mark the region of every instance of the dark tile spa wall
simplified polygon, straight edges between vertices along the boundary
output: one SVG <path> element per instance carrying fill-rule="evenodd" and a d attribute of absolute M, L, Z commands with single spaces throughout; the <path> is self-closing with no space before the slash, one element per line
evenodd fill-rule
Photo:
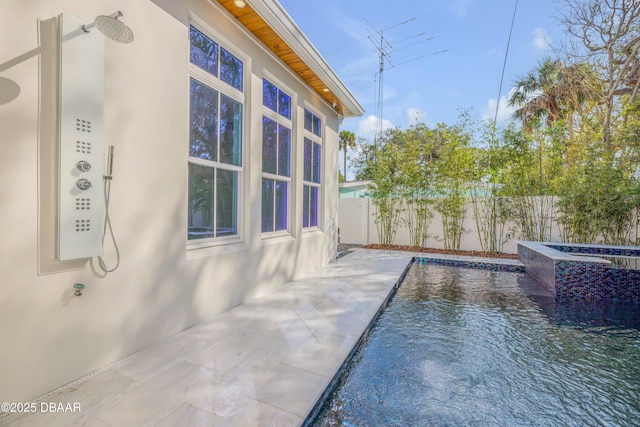
<path fill-rule="evenodd" d="M 518 244 L 518 259 L 524 266 L 526 273 L 533 277 L 543 284 L 548 290 L 555 294 L 556 290 L 555 269 L 555 265 L 553 259 L 525 245 Z"/>
<path fill-rule="evenodd" d="M 568 261 L 555 261 L 556 298 L 567 299 L 578 299 L 592 301 L 616 301 L 628 303 L 640 303 L 640 271 L 621 268 L 613 268 L 606 264 Z"/>
<path fill-rule="evenodd" d="M 640 270 L 635 270 L 613 267 L 609 264 L 576 259 L 572 260 L 566 258 L 572 254 L 596 255 L 639 256 L 640 252 L 637 248 L 611 247 L 599 246 L 546 244 L 536 243 L 528 246 L 526 241 L 518 245 L 518 258 L 525 266 L 526 272 L 541 282 L 553 292 L 557 299 L 570 299 L 592 301 L 613 301 L 640 304 Z M 554 251 L 560 251 L 555 259 Z M 541 250 L 536 250 L 537 245 Z"/>

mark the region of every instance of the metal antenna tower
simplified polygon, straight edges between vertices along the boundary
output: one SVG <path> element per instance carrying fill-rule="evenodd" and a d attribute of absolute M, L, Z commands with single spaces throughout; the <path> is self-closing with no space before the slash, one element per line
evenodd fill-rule
<path fill-rule="evenodd" d="M 374 146 L 376 153 L 382 136 L 383 128 L 384 85 L 384 79 L 385 63 L 387 63 L 393 68 L 406 63 L 439 53 L 446 52 L 446 50 L 435 52 L 406 60 L 394 65 L 392 61 L 392 55 L 401 50 L 433 39 L 433 37 L 425 37 L 426 33 L 421 33 L 401 40 L 397 42 L 398 46 L 394 47 L 384 34 L 386 31 L 411 22 L 418 19 L 414 17 L 391 26 L 377 30 L 369 21 L 365 19 L 370 28 L 366 28 L 369 33 L 368 38 L 374 46 L 379 57 L 378 80 L 376 95 L 376 109 L 375 114 L 376 120 L 375 127 Z M 408 44 L 401 44 L 416 39 L 418 40 Z"/>
<path fill-rule="evenodd" d="M 376 95 L 376 111 L 375 109 L 376 124 L 374 138 L 374 143 L 377 152 L 379 139 L 381 138 L 383 125 L 383 82 L 385 59 L 388 55 L 384 47 L 384 38 L 383 31 L 381 28 L 380 33 L 380 43 L 378 47 L 377 45 L 379 56 L 378 83 Z"/>

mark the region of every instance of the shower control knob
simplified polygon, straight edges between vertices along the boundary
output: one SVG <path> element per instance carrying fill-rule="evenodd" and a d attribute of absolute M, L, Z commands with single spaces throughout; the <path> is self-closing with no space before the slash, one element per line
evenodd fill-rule
<path fill-rule="evenodd" d="M 89 162 L 82 160 L 81 160 L 76 163 L 76 168 L 81 172 L 86 172 L 90 171 L 91 167 L 91 165 Z"/>
<path fill-rule="evenodd" d="M 90 181 L 86 179 L 83 178 L 76 181 L 76 186 L 81 190 L 88 190 L 92 185 Z"/>

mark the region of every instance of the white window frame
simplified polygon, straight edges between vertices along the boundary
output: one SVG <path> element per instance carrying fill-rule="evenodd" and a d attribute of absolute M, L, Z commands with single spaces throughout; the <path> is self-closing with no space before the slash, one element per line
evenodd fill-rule
<path fill-rule="evenodd" d="M 309 105 L 305 105 L 301 119 L 301 126 L 303 130 L 303 136 L 301 148 L 302 154 L 303 183 L 302 187 L 303 191 L 301 200 L 304 205 L 304 187 L 307 186 L 318 188 L 318 194 L 317 203 L 318 207 L 317 218 L 317 225 L 304 227 L 304 216 L 301 221 L 303 233 L 308 233 L 322 230 L 323 218 L 323 196 L 325 161 L 325 157 L 324 140 L 326 132 L 326 117 Z M 319 183 L 308 181 L 304 179 L 304 142 L 305 138 L 320 145 L 320 168 L 319 172 L 320 176 Z M 307 110 L 320 120 L 320 137 L 305 128 L 304 123 L 306 112 Z M 304 214 L 304 206 L 301 212 Z"/>
<path fill-rule="evenodd" d="M 260 191 L 261 203 L 261 210 L 260 214 L 261 220 L 261 234 L 263 239 L 284 236 L 288 236 L 292 234 L 292 194 L 295 190 L 293 187 L 295 134 L 294 135 L 295 99 L 292 90 L 277 79 L 265 72 L 261 81 L 261 87 L 260 96 L 262 109 L 261 122 L 261 142 L 260 147 L 262 153 L 263 145 L 263 118 L 267 118 L 280 125 L 287 127 L 290 131 L 289 154 L 289 177 L 262 171 L 262 161 L 260 165 L 261 171 Z M 266 232 L 262 231 L 262 179 L 269 179 L 278 181 L 287 182 L 286 217 L 287 228 L 284 230 L 277 230 Z M 291 103 L 290 108 L 291 119 L 288 119 L 280 114 L 264 105 L 264 80 L 266 80 L 280 90 L 288 95 Z M 274 197 L 274 210 L 273 215 L 275 224 L 276 218 L 275 209 L 276 205 Z"/>
<path fill-rule="evenodd" d="M 188 232 L 185 237 L 187 244 L 187 250 L 198 249 L 240 243 L 244 241 L 244 188 L 246 160 L 247 156 L 246 131 L 248 113 L 246 109 L 247 105 L 246 93 L 249 80 L 248 76 L 249 58 L 221 35 L 214 31 L 201 20 L 191 17 L 187 28 L 188 32 L 192 26 L 237 58 L 243 63 L 242 91 L 221 80 L 219 74 L 217 78 L 188 60 L 187 84 L 190 89 L 191 78 L 218 92 L 218 96 L 226 96 L 242 105 L 241 146 L 240 166 L 188 156 L 188 163 L 209 167 L 215 170 L 225 170 L 237 172 L 236 213 L 236 235 L 215 237 L 192 240 L 188 240 Z M 189 118 L 191 113 L 190 108 L 191 99 L 189 95 L 187 109 Z M 188 34 L 187 41 L 187 48 L 190 52 L 191 40 Z M 188 129 L 187 146 L 191 145 L 190 134 L 190 129 Z M 214 189 L 213 204 L 216 203 L 217 185 Z M 215 228 L 217 211 L 214 210 L 213 224 Z"/>

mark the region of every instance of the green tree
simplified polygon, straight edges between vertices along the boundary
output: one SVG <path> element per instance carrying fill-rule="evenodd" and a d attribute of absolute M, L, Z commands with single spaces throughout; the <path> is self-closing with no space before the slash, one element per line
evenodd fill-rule
<path fill-rule="evenodd" d="M 373 203 L 376 208 L 376 222 L 380 242 L 388 244 L 393 241 L 398 224 L 403 220 L 409 229 L 412 246 L 422 246 L 427 237 L 428 226 L 433 215 L 431 207 L 434 190 L 434 163 L 439 151 L 436 133 L 423 124 L 417 123 L 405 131 L 398 129 L 389 129 L 379 138 L 377 147 L 369 144 L 361 146 L 360 155 L 356 162 L 358 179 L 366 179 L 374 182 Z"/>
<path fill-rule="evenodd" d="M 545 120 L 549 123 L 559 120 L 561 116 L 560 101 L 558 97 L 557 82 L 557 75 L 558 63 L 548 58 L 538 64 L 537 68 L 529 72 L 524 76 L 520 77 L 515 83 L 515 90 L 510 93 L 509 104 L 517 109 L 513 112 L 513 118 L 519 120 L 527 131 L 531 130 L 533 123 Z"/>
<path fill-rule="evenodd" d="M 424 123 L 417 123 L 398 136 L 396 143 L 401 145 L 403 152 L 403 160 L 400 165 L 401 169 L 400 185 L 404 201 L 403 220 L 408 229 L 412 246 L 422 247 L 429 235 L 428 228 L 434 215 L 433 206 L 433 199 L 435 192 L 435 165 L 439 155 L 439 142 L 435 131 L 430 129 Z"/>
<path fill-rule="evenodd" d="M 437 125 L 435 131 L 440 144 L 439 157 L 435 166 L 435 187 L 439 194 L 435 203 L 435 210 L 441 215 L 444 246 L 448 249 L 460 249 L 461 237 L 465 231 L 463 226 L 466 215 L 466 205 L 470 184 L 476 177 L 475 161 L 471 145 L 472 135 L 469 128 L 470 118 L 468 112 L 463 112 L 455 125 L 451 126 L 441 123 Z"/>
<path fill-rule="evenodd" d="M 531 131 L 535 124 L 543 123 L 549 126 L 561 120 L 567 120 L 567 126 L 571 139 L 573 131 L 573 116 L 576 111 L 581 111 L 583 104 L 598 97 L 599 87 L 599 81 L 595 76 L 591 67 L 587 63 L 567 65 L 559 59 L 553 60 L 546 57 L 535 69 L 517 80 L 509 100 L 509 104 L 517 108 L 512 117 L 521 122 L 525 130 Z"/>
<path fill-rule="evenodd" d="M 387 129 L 379 139 L 377 150 L 374 146 L 373 156 L 367 157 L 366 166 L 368 178 L 373 181 L 375 188 L 373 192 L 373 203 L 375 207 L 375 220 L 380 243 L 385 244 L 393 244 L 399 223 L 401 210 L 402 172 L 401 166 L 404 157 L 402 139 L 402 131 L 395 129 Z"/>
<path fill-rule="evenodd" d="M 350 131 L 346 130 L 342 130 L 339 134 L 339 150 L 343 150 L 343 175 L 345 182 L 347 177 L 347 152 L 349 149 L 353 149 L 357 146 L 356 141 L 356 137 L 354 133 Z"/>
<path fill-rule="evenodd" d="M 552 222 L 553 208 L 552 202 L 549 196 L 553 193 L 552 186 L 556 179 L 553 164 L 553 143 L 543 147 L 538 143 L 534 142 L 534 136 L 517 127 L 512 125 L 502 130 L 499 136 L 500 142 L 498 147 L 500 162 L 500 166 L 496 173 L 499 177 L 500 187 L 497 194 L 508 198 L 509 216 L 514 224 L 514 233 L 521 239 L 537 241 L 544 241 L 549 239 Z"/>
<path fill-rule="evenodd" d="M 570 52 L 582 61 L 586 60 L 595 67 L 601 80 L 602 114 L 599 118 L 602 126 L 604 143 L 611 144 L 614 139 L 614 121 L 625 101 L 624 97 L 629 96 L 628 101 L 632 103 L 638 98 L 640 86 L 640 25 L 640 2 L 636 0 L 562 0 L 564 13 L 561 19 L 571 39 L 572 50 L 577 48 L 578 52 Z"/>
<path fill-rule="evenodd" d="M 364 142 L 359 145 L 359 154 L 354 160 L 353 164 L 356 172 L 355 177 L 356 180 L 371 180 L 372 176 L 372 169 L 374 165 L 375 153 L 375 149 L 373 144 L 369 144 Z"/>
<path fill-rule="evenodd" d="M 470 193 L 471 203 L 477 234 L 482 250 L 488 252 L 502 252 L 503 247 L 510 235 L 504 235 L 509 218 L 508 199 L 498 195 L 501 185 L 499 178 L 499 172 L 504 163 L 503 153 L 500 147 L 500 135 L 494 123 L 485 121 L 480 128 L 480 137 L 483 144 L 474 150 L 475 178 L 471 184 Z"/>

